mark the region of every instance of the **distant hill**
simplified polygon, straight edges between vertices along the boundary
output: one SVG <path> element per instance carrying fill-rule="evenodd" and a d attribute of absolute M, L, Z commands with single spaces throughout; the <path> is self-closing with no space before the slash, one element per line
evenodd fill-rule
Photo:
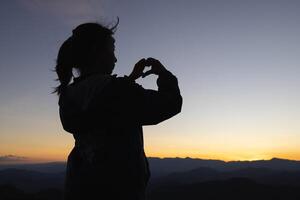
<path fill-rule="evenodd" d="M 300 171 L 294 171 L 276 170 L 265 168 L 243 168 L 235 170 L 229 171 L 218 171 L 214 169 L 201 167 L 199 168 L 188 171 L 171 173 L 165 176 L 159 177 L 151 180 L 151 186 L 160 187 L 165 186 L 185 184 L 192 184 L 200 182 L 219 180 L 221 181 L 230 179 L 235 178 L 246 178 L 254 181 L 258 183 L 263 184 L 278 186 L 284 186 L 282 185 L 300 187 Z"/>
<path fill-rule="evenodd" d="M 218 160 L 209 160 L 185 158 L 149 158 L 152 176 L 148 188 L 148 200 L 173 199 L 171 200 L 184 199 L 190 200 L 197 199 L 205 200 L 224 199 L 229 199 L 233 200 L 237 199 L 274 200 L 278 199 L 289 200 L 299 200 L 300 182 L 300 162 L 275 158 L 270 160 L 225 162 Z M 0 165 L 0 200 L 10 199 L 53 200 L 57 200 L 61 198 L 65 174 L 66 163 L 60 162 L 56 163 L 29 164 L 17 165 Z"/>
<path fill-rule="evenodd" d="M 273 170 L 297 171 L 300 170 L 300 161 L 295 161 L 291 160 L 274 158 L 270 160 L 245 161 L 233 161 L 227 162 L 219 160 L 196 159 L 190 158 L 149 158 L 150 165 L 152 174 L 152 178 L 156 178 L 159 177 L 164 176 L 171 173 L 188 171 L 199 168 L 203 167 L 204 168 L 208 168 L 213 169 L 219 171 L 230 171 L 247 168 L 265 168 Z"/>
<path fill-rule="evenodd" d="M 233 161 L 227 162 L 220 160 L 199 159 L 189 158 L 162 158 L 150 157 L 149 160 L 151 170 L 152 178 L 157 178 L 171 173 L 188 171 L 202 167 L 207 168 L 214 169 L 218 171 L 231 171 L 246 168 L 265 168 L 275 170 L 296 171 L 300 170 L 300 161 L 289 160 L 285 159 L 274 158 L 270 160 L 244 161 Z M 0 170 L 10 168 L 31 170 L 39 172 L 52 173 L 57 173 L 64 172 L 66 168 L 66 162 L 52 162 L 50 163 L 28 164 L 2 165 L 0 163 Z"/>
<path fill-rule="evenodd" d="M 255 181 L 260 184 L 279 185 L 283 185 L 300 186 L 300 162 L 296 161 L 274 158 L 270 160 L 246 161 L 238 161 L 226 162 L 218 160 L 208 160 L 185 158 L 186 159 L 176 158 L 171 158 L 159 159 L 155 158 L 149 161 L 152 168 L 152 178 L 149 186 L 159 186 L 185 184 L 191 184 L 199 182 L 218 180 L 227 180 L 233 178 L 247 178 Z"/>
<path fill-rule="evenodd" d="M 300 161 L 296 161 L 274 158 L 270 160 L 246 161 L 238 161 L 226 162 L 219 160 L 210 160 L 186 158 L 152 158 L 149 158 L 149 160 L 151 171 L 151 181 L 155 183 L 162 182 L 170 182 L 193 183 L 199 181 L 218 180 L 222 180 L 235 177 L 241 177 L 250 178 L 263 183 L 282 182 L 280 183 L 295 184 L 300 178 L 299 174 L 300 168 Z M 62 184 L 66 167 L 66 163 L 62 162 L 51 162 L 53 163 L 48 163 L 13 165 L 0 165 L 0 183 L 16 183 L 22 187 L 27 189 L 34 188 L 30 186 L 41 182 L 45 182 L 45 186 L 43 186 L 44 183 L 39 184 L 39 188 L 40 188 L 53 185 L 61 186 Z"/>
<path fill-rule="evenodd" d="M 66 168 L 66 163 L 64 162 L 46 162 L 48 163 L 43 163 L 25 164 L 0 164 L 0 170 L 7 169 L 12 169 L 10 168 L 18 169 L 22 169 L 35 171 L 39 172 L 50 173 L 57 173 L 64 172 Z"/>
<path fill-rule="evenodd" d="M 61 189 L 63 186 L 65 173 L 64 172 L 58 173 L 44 173 L 35 171 L 20 169 L 6 169 L 0 171 L 0 185 L 12 185 L 16 187 L 25 191 L 33 192 L 34 191 L 39 191 L 43 189 L 54 188 Z"/>

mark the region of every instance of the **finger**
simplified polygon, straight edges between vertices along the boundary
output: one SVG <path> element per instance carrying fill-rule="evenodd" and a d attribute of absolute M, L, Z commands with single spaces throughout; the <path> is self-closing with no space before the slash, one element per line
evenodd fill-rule
<path fill-rule="evenodd" d="M 151 65 L 155 63 L 159 63 L 159 61 L 158 60 L 151 57 L 147 58 L 147 63 L 149 63 Z"/>
<path fill-rule="evenodd" d="M 142 58 L 144 59 L 139 60 L 134 66 L 134 68 L 139 69 L 143 68 L 141 69 L 143 69 L 145 65 L 146 61 L 146 59 Z"/>
<path fill-rule="evenodd" d="M 142 78 L 143 78 L 151 74 L 153 74 L 153 70 L 149 70 L 147 71 L 142 74 Z"/>
<path fill-rule="evenodd" d="M 142 65 L 146 63 L 146 59 L 144 58 L 140 59 L 136 64 L 137 65 Z"/>
<path fill-rule="evenodd" d="M 152 57 L 148 57 L 147 60 L 152 61 L 158 60 Z"/>
<path fill-rule="evenodd" d="M 151 66 L 153 62 L 153 58 L 147 58 L 146 61 L 146 66 Z"/>

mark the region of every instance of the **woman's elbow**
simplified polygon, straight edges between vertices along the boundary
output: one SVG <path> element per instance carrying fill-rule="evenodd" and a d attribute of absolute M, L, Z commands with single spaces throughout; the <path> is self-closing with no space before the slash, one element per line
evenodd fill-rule
<path fill-rule="evenodd" d="M 181 95 L 180 94 L 179 99 L 176 107 L 176 111 L 177 113 L 176 114 L 180 113 L 182 109 L 183 101 L 183 99 Z"/>
<path fill-rule="evenodd" d="M 181 112 L 183 103 L 183 99 L 181 95 L 180 94 L 172 104 L 172 106 L 170 110 L 170 112 L 172 113 L 172 117 L 173 116 Z"/>

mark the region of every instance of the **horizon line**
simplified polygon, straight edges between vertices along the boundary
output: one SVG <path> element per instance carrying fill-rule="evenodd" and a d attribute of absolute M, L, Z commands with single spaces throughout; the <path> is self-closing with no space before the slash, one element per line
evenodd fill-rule
<path fill-rule="evenodd" d="M 273 157 L 269 159 L 263 159 L 245 160 L 228 160 L 228 161 L 220 159 L 214 159 L 194 157 L 188 157 L 190 156 L 182 157 L 177 156 L 175 157 L 165 157 L 153 156 L 149 156 L 148 159 L 189 159 L 199 160 L 214 161 L 221 161 L 226 163 L 233 162 L 246 162 L 265 161 L 278 160 L 293 161 L 300 162 L 300 160 L 293 159 L 289 159 L 277 157 Z M 45 161 L 47 160 L 40 161 L 30 160 L 24 161 L 14 161 L 8 162 L 10 161 L 4 162 L 0 162 L 0 165 L 10 165 L 37 164 L 41 164 L 60 163 L 65 163 L 68 161 L 64 160 L 65 161 L 61 160 Z"/>

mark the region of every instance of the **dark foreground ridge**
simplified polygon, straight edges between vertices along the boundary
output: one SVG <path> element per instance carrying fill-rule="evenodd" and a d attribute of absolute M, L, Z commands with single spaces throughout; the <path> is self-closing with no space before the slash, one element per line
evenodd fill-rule
<path fill-rule="evenodd" d="M 299 191 L 300 187 L 286 186 L 275 186 L 255 183 L 257 182 L 244 178 L 235 178 L 222 181 L 211 181 L 182 185 L 174 185 L 159 187 L 153 190 L 149 191 L 147 195 L 149 200 L 163 200 L 167 199 L 176 200 L 196 200 L 200 199 L 207 200 L 212 200 L 227 199 L 238 200 L 242 199 L 246 200 L 250 200 L 254 199 L 259 200 L 298 200 L 300 197 Z M 11 185 L 0 185 L 0 191 L 1 199 L 6 200 L 52 200 L 57 200 L 62 199 L 62 189 L 51 188 L 38 191 L 39 192 L 25 192 Z"/>
<path fill-rule="evenodd" d="M 206 200 L 217 200 L 222 199 L 241 200 L 239 199 L 248 200 L 284 200 L 295 200 L 300 198 L 299 187 L 287 186 L 276 186 L 260 184 L 255 182 L 250 179 L 242 178 L 233 178 L 228 180 L 218 181 L 210 181 L 191 184 L 175 185 L 159 187 L 154 190 L 149 192 L 148 199 L 151 200 L 162 200 L 166 199 L 179 200 L 197 200 L 201 199 Z"/>

